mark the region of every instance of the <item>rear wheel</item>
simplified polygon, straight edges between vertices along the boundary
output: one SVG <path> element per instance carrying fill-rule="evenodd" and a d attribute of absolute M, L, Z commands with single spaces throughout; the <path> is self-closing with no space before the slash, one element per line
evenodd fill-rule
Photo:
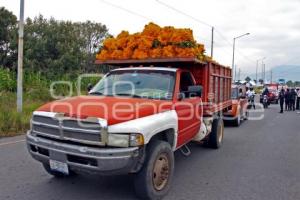
<path fill-rule="evenodd" d="M 221 118 L 217 118 L 213 120 L 212 128 L 212 132 L 211 132 L 209 137 L 208 144 L 211 148 L 213 148 L 217 149 L 221 147 L 223 141 L 224 133 L 224 123 L 222 119 Z"/>
<path fill-rule="evenodd" d="M 162 141 L 157 140 L 150 143 L 147 148 L 146 155 L 146 160 L 140 172 L 136 174 L 134 182 L 135 187 L 135 191 L 138 197 L 142 199 L 160 199 L 164 197 L 168 192 L 170 188 L 172 178 L 174 169 L 174 157 L 173 152 L 169 143 Z"/>

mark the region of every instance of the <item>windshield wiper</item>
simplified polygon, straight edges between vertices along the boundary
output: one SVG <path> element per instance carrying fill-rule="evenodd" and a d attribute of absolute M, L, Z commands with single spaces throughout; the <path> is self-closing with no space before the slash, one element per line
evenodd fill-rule
<path fill-rule="evenodd" d="M 143 97 L 135 94 L 123 93 L 118 93 L 114 95 L 119 96 L 128 96 L 136 98 L 141 98 Z"/>
<path fill-rule="evenodd" d="M 104 93 L 100 92 L 94 91 L 96 92 L 91 92 L 88 94 L 93 95 L 104 95 L 102 94 Z"/>

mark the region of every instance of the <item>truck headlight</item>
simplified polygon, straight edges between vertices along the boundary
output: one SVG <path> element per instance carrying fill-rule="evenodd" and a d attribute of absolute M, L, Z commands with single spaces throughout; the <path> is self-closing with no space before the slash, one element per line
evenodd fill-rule
<path fill-rule="evenodd" d="M 140 146 L 144 145 L 144 138 L 142 134 L 130 134 L 130 140 L 129 142 L 130 146 Z"/>
<path fill-rule="evenodd" d="M 144 144 L 144 139 L 143 135 L 139 134 L 120 134 L 108 133 L 108 146 L 121 147 L 130 147 L 140 146 Z"/>

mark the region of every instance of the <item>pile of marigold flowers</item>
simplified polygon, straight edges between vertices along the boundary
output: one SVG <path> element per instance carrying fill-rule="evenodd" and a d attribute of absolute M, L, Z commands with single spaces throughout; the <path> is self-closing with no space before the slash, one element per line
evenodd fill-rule
<path fill-rule="evenodd" d="M 100 60 L 121 59 L 136 59 L 159 58 L 184 57 L 194 57 L 203 60 L 210 58 L 204 55 L 205 50 L 203 44 L 199 44 L 194 40 L 193 33 L 191 29 L 179 29 L 169 26 L 165 27 L 161 27 L 153 23 L 147 24 L 144 29 L 141 33 L 128 34 L 130 33 L 126 31 L 122 31 L 116 38 L 108 38 L 104 41 L 102 50 L 97 54 L 96 59 Z"/>

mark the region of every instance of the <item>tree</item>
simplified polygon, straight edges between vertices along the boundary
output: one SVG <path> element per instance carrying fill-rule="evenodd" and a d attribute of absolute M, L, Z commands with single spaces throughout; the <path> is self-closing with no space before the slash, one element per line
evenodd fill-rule
<path fill-rule="evenodd" d="M 251 80 L 251 79 L 248 75 L 245 79 L 245 81 L 250 82 Z"/>
<path fill-rule="evenodd" d="M 85 64 L 87 68 L 87 70 L 91 70 L 90 67 L 94 67 L 94 62 L 96 54 L 100 49 L 104 39 L 107 37 L 110 37 L 110 33 L 109 35 L 108 30 L 105 25 L 103 25 L 100 23 L 92 23 L 91 21 L 87 21 L 83 23 L 77 23 L 74 25 L 78 28 L 79 32 L 79 35 L 81 38 L 83 42 L 83 46 L 85 46 L 85 51 L 84 49 L 85 55 Z"/>
<path fill-rule="evenodd" d="M 287 86 L 290 87 L 294 87 L 294 85 L 293 81 L 290 80 L 286 82 Z"/>
<path fill-rule="evenodd" d="M 99 23 L 93 23 L 89 21 L 82 23 L 73 23 L 69 21 L 58 21 L 53 18 L 49 20 L 46 19 L 41 15 L 32 20 L 28 19 L 26 20 L 24 40 L 26 42 L 24 47 L 25 51 L 24 58 L 25 66 L 34 71 L 40 71 L 50 77 L 56 77 L 57 75 L 68 74 L 77 74 L 83 71 L 85 72 L 89 70 L 93 64 L 95 59 L 95 55 L 103 40 L 109 35 L 106 26 Z"/>
<path fill-rule="evenodd" d="M 12 43 L 16 43 L 17 23 L 17 17 L 11 12 L 7 10 L 3 7 L 0 7 L 0 65 L 1 65 L 8 68 L 12 68 L 15 60 L 17 59 L 17 50 L 16 45 L 12 45 Z"/>

